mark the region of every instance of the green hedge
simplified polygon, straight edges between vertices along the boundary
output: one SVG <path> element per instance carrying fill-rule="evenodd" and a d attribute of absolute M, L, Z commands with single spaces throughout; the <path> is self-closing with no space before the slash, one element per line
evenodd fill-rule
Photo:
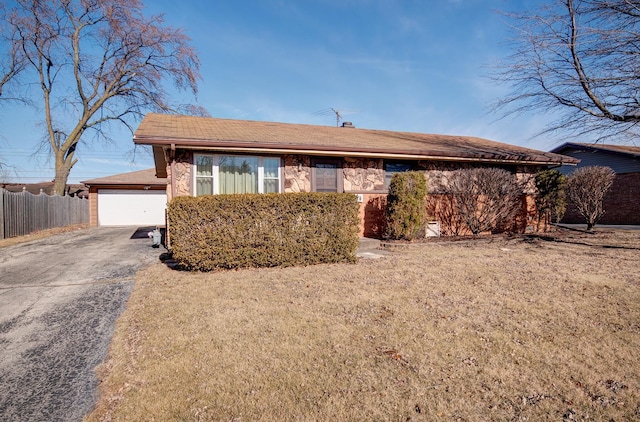
<path fill-rule="evenodd" d="M 245 267 L 266 267 L 304 265 L 323 263 L 355 262 L 359 228 L 358 207 L 356 195 L 332 193 L 289 193 L 285 194 L 212 195 L 196 197 L 178 197 L 172 200 L 168 208 L 168 218 L 172 253 L 175 260 L 186 269 L 204 271 Z"/>

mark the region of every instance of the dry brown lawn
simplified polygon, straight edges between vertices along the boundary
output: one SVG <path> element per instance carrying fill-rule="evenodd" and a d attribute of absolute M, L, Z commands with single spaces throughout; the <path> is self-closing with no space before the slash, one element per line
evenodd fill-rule
<path fill-rule="evenodd" d="M 202 274 L 177 272 L 159 264 L 140 272 L 127 309 L 118 322 L 109 357 L 98 373 L 102 380 L 100 401 L 88 420 L 337 421 L 480 420 L 640 420 L 640 232 L 603 232 L 596 235 L 570 233 L 556 238 L 495 238 L 472 241 L 438 242 L 394 248 L 393 255 L 379 260 L 363 260 L 353 265 L 323 265 L 301 268 L 246 270 Z"/>

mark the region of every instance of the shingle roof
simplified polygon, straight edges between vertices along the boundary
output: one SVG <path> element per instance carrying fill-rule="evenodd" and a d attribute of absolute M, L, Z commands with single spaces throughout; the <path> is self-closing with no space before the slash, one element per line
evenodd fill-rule
<path fill-rule="evenodd" d="M 118 174 L 105 177 L 87 180 L 80 182 L 90 186 L 101 185 L 141 185 L 162 186 L 166 186 L 167 182 L 167 178 L 160 178 L 156 177 L 156 172 L 154 168 Z"/>
<path fill-rule="evenodd" d="M 624 145 L 602 144 L 586 143 L 570 142 L 562 145 L 558 147 L 553 149 L 552 152 L 559 152 L 565 150 L 568 148 L 574 148 L 594 150 L 598 150 L 607 151 L 624 154 L 633 156 L 640 157 L 640 147 Z"/>
<path fill-rule="evenodd" d="M 212 148 L 231 151 L 249 151 L 254 150 L 286 153 L 291 152 L 328 155 L 394 157 L 464 161 L 505 162 L 528 164 L 574 164 L 579 161 L 574 158 L 474 137 L 414 133 L 311 125 L 224 119 L 164 114 L 147 114 L 134 134 L 134 143 L 158 146 L 174 145 L 181 148 L 202 149 Z M 159 155 L 162 149 L 154 148 L 154 154 Z"/>

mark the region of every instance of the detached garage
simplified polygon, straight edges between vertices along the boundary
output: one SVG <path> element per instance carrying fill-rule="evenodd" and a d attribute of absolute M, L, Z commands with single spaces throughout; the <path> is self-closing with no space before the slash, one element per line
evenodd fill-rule
<path fill-rule="evenodd" d="M 165 212 L 167 201 L 166 190 L 167 182 L 166 178 L 156 178 L 154 169 L 137 171 L 119 174 L 102 178 L 82 181 L 89 189 L 90 211 L 90 225 L 95 226 L 123 226 L 127 225 L 144 226 L 165 225 Z"/>

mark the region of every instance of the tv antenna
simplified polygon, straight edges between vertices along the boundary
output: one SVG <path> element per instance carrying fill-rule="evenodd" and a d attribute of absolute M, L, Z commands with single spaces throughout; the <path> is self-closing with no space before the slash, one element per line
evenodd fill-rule
<path fill-rule="evenodd" d="M 353 111 L 345 110 L 343 110 L 336 108 L 331 107 L 331 108 L 324 109 L 313 113 L 314 115 L 323 116 L 334 116 L 335 114 L 336 123 L 336 127 L 339 127 L 344 115 L 346 114 L 353 113 Z"/>

